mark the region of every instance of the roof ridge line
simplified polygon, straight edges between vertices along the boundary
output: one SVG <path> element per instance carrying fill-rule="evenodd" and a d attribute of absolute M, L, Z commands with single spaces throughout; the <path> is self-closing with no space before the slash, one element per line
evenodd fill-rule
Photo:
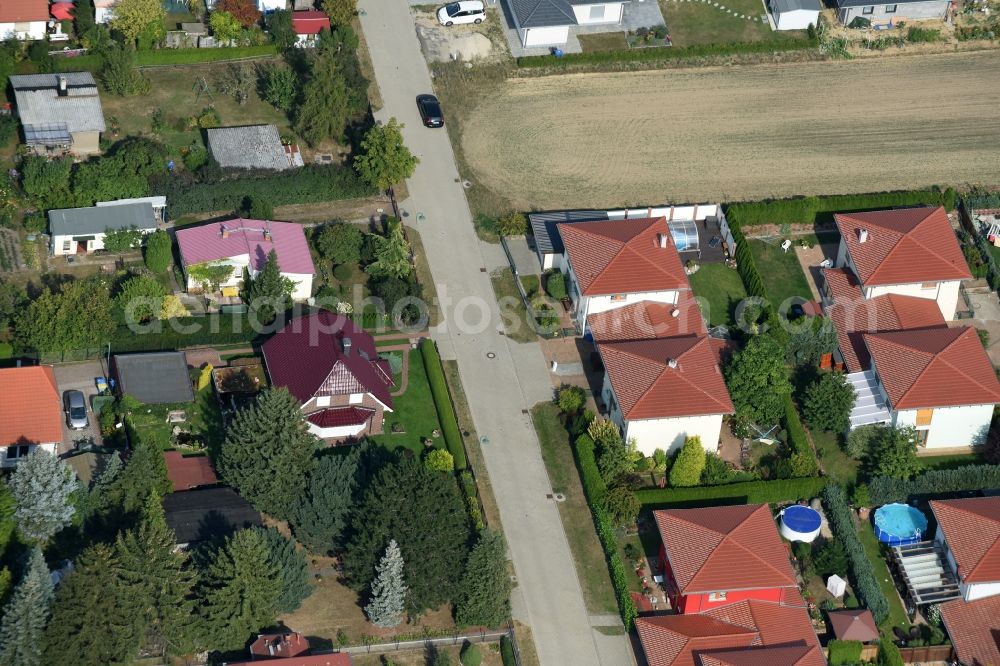
<path fill-rule="evenodd" d="M 931 360 L 921 371 L 917 379 L 918 381 L 922 377 L 932 363 L 939 361 L 984 390 L 988 390 L 986 386 L 946 359 L 939 356 L 949 349 L 969 334 L 963 331 L 943 349 L 936 354 L 933 354 Z M 903 401 L 916 385 L 916 380 L 902 395 L 899 402 Z M 956 329 L 947 329 L 951 331 Z"/>

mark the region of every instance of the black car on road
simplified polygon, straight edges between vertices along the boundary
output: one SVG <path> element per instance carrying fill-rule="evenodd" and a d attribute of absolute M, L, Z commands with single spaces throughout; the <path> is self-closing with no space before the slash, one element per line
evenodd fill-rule
<path fill-rule="evenodd" d="M 437 128 L 443 127 L 444 120 L 440 104 L 437 98 L 433 95 L 427 94 L 417 96 L 416 101 L 417 105 L 423 123 L 426 127 Z"/>

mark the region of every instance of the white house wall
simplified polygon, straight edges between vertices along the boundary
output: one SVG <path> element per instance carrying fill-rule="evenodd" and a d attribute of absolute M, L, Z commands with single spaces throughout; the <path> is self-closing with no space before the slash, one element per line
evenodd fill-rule
<path fill-rule="evenodd" d="M 310 298 L 312 294 L 312 286 L 313 276 L 309 274 L 302 274 L 282 273 L 283 276 L 293 281 L 295 285 L 291 295 L 293 300 L 298 301 L 304 301 Z"/>
<path fill-rule="evenodd" d="M 959 578 L 959 589 L 962 596 L 965 601 L 970 601 L 1000 594 L 1000 582 L 979 583 L 969 584 L 961 582 L 958 572 L 958 568 L 953 555 L 947 544 L 944 534 L 939 525 L 936 531 L 934 540 L 942 546 L 945 553 L 946 560 L 953 573 Z"/>
<path fill-rule="evenodd" d="M 920 283 L 877 286 L 866 289 L 865 297 L 869 299 L 882 295 L 892 294 L 903 295 L 935 300 L 939 307 L 945 320 L 949 321 L 954 320 L 959 298 L 960 280 L 937 282 L 933 288 L 925 288 Z"/>
<path fill-rule="evenodd" d="M 42 444 L 29 444 L 29 455 L 34 449 L 38 448 L 43 450 L 53 455 L 53 456 L 57 455 L 57 443 L 46 443 Z M 24 459 L 22 458 L 7 459 L 7 450 L 4 446 L 2 454 L 2 461 L 0 461 L 0 467 L 7 468 L 11 468 L 17 465 L 19 460 Z"/>
<path fill-rule="evenodd" d="M 243 281 L 244 273 L 249 267 L 249 254 L 244 254 L 217 261 L 207 262 L 216 265 L 230 265 L 234 269 L 230 277 L 227 281 L 220 283 L 220 287 L 232 287 L 239 286 Z M 291 280 L 296 284 L 292 292 L 292 299 L 298 301 L 304 301 L 311 297 L 313 276 L 309 274 L 295 274 L 282 272 L 281 275 Z M 185 272 L 187 276 L 187 290 L 202 288 L 201 284 L 190 276 L 185 265 Z M 258 271 L 250 271 L 251 277 L 255 277 Z"/>
<path fill-rule="evenodd" d="M 811 10 L 800 10 L 802 9 L 788 12 L 775 13 L 776 27 L 778 31 L 789 30 L 800 30 L 807 29 L 809 25 L 816 25 L 818 21 L 819 12 Z"/>
<path fill-rule="evenodd" d="M 97 250 L 103 250 L 105 233 L 101 232 L 92 234 L 53 235 L 51 242 L 51 248 L 53 256 L 71 255 L 77 253 L 77 242 L 73 241 L 73 237 L 93 236 L 95 240 L 87 241 L 87 245 L 86 252 L 91 253 Z M 152 233 L 155 229 L 141 229 L 140 231 L 144 234 Z M 64 250 L 65 245 L 65 241 L 70 241 L 69 250 Z"/>
<path fill-rule="evenodd" d="M 35 21 L 11 23 L 0 23 L 0 39 L 4 39 L 15 38 L 21 40 L 40 40 L 45 38 L 47 21 L 45 19 L 40 21 Z"/>
<path fill-rule="evenodd" d="M 573 10 L 578 24 L 583 25 L 617 23 L 621 22 L 623 11 L 623 3 L 596 3 L 589 5 L 574 5 Z M 600 18 L 591 18 L 591 9 L 600 7 L 604 10 Z"/>
<path fill-rule="evenodd" d="M 539 46 L 563 45 L 567 42 L 568 36 L 568 30 L 569 26 L 562 26 L 531 28 L 527 28 L 522 31 L 522 42 L 525 47 Z"/>
<path fill-rule="evenodd" d="M 930 425 L 918 427 L 919 431 L 928 430 L 926 449 L 974 446 L 982 442 L 989 428 L 993 411 L 993 404 L 977 405 L 937 408 L 933 412 Z M 893 413 L 893 424 L 897 427 L 912 426 L 916 427 L 917 410 L 898 410 Z"/>
<path fill-rule="evenodd" d="M 345 438 L 359 435 L 363 431 L 367 424 L 325 428 L 319 427 L 312 423 L 307 422 L 309 432 L 322 439 Z"/>

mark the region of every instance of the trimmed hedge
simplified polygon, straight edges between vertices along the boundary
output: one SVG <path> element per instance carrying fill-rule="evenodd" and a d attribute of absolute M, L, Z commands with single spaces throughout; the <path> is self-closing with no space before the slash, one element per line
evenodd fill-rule
<path fill-rule="evenodd" d="M 843 640 L 833 639 L 828 642 L 828 661 L 831 666 L 853 666 L 861 661 L 861 653 L 863 649 L 863 642 L 852 640 Z"/>
<path fill-rule="evenodd" d="M 808 471 L 808 474 L 801 474 L 801 476 L 816 476 L 817 470 L 816 457 L 805 430 L 802 425 L 795 403 L 790 395 L 785 395 L 785 411 L 784 422 L 787 435 L 787 444 L 791 451 L 792 455 L 800 454 L 809 465 L 809 469 L 798 470 L 804 472 Z"/>
<path fill-rule="evenodd" d="M 433 399 L 447 448 L 454 460 L 455 471 L 460 471 L 466 469 L 468 465 L 465 452 L 464 445 L 438 351 L 434 342 L 427 337 L 421 342 L 420 347 Z"/>
<path fill-rule="evenodd" d="M 688 59 L 702 57 L 776 53 L 812 49 L 818 46 L 818 41 L 807 39 L 785 38 L 762 41 L 695 45 L 684 47 L 647 48 L 566 54 L 560 57 L 552 55 L 534 56 L 523 56 L 516 59 L 517 65 L 524 68 L 555 67 L 567 68 L 573 65 L 599 65 L 623 63 L 638 63 Z"/>
<path fill-rule="evenodd" d="M 747 482 L 716 486 L 704 486 L 691 488 L 638 490 L 634 493 L 642 505 L 654 509 L 679 508 L 734 504 L 794 502 L 811 499 L 820 495 L 827 482 L 824 478 L 812 477 L 803 478 Z"/>
<path fill-rule="evenodd" d="M 215 182 L 196 182 L 177 176 L 159 177 L 151 183 L 152 194 L 166 196 L 170 204 L 171 215 L 176 218 L 186 214 L 238 210 L 249 193 L 265 198 L 274 206 L 302 203 L 314 203 L 366 197 L 375 194 L 374 190 L 359 177 L 350 167 L 338 165 L 310 165 L 305 167 L 273 173 L 260 172 L 240 177 L 229 178 Z"/>
<path fill-rule="evenodd" d="M 504 666 L 517 666 L 517 662 L 514 655 L 513 644 L 508 635 L 503 635 L 500 640 L 500 653 L 503 665 Z"/>
<path fill-rule="evenodd" d="M 170 350 L 199 345 L 220 345 L 240 343 L 250 343 L 257 338 L 258 333 L 254 331 L 246 314 L 220 315 L 200 317 L 187 317 L 174 320 L 179 328 L 196 326 L 197 330 L 189 333 L 176 331 L 170 322 L 160 321 L 160 332 L 153 331 L 145 333 L 135 332 L 127 326 L 120 326 L 113 335 L 111 341 L 112 353 L 163 350 Z"/>
<path fill-rule="evenodd" d="M 851 584 L 855 594 L 871 612 L 876 622 L 880 623 L 889 616 L 889 603 L 880 587 L 871 563 L 857 533 L 853 518 L 842 488 L 836 484 L 830 484 L 825 488 L 823 496 L 826 513 L 834 538 L 843 544 L 849 559 L 849 575 Z"/>
<path fill-rule="evenodd" d="M 573 448 L 582 483 L 591 511 L 597 533 L 605 553 L 612 584 L 614 588 L 625 630 L 630 632 L 638 612 L 629 590 L 627 570 L 620 555 L 613 525 L 603 506 L 603 500 L 607 490 L 598 470 L 594 452 L 595 445 L 590 435 L 581 435 L 574 443 Z"/>
<path fill-rule="evenodd" d="M 871 501 L 874 506 L 896 502 L 907 502 L 914 496 L 943 494 L 987 488 L 1000 487 L 1000 465 L 969 465 L 952 469 L 934 470 L 925 472 L 909 480 L 887 477 L 875 477 L 868 482 Z"/>

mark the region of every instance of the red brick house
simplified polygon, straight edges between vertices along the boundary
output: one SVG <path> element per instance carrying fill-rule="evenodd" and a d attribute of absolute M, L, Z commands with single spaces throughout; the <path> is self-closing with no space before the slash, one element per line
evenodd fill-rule
<path fill-rule="evenodd" d="M 293 320 L 262 345 L 265 366 L 272 385 L 284 387 L 301 402 L 311 432 L 323 439 L 338 440 L 382 433 L 384 411 L 393 411 L 390 392 L 393 382 L 391 369 L 387 361 L 378 357 L 373 337 L 344 316 L 323 311 Z"/>
<path fill-rule="evenodd" d="M 660 556 L 667 594 L 678 614 L 699 613 L 748 600 L 756 600 L 797 605 L 802 605 L 787 549 L 780 537 L 767 504 L 757 504 L 688 509 L 655 510 L 654 515 L 662 541 Z"/>
<path fill-rule="evenodd" d="M 224 666 L 249 666 L 264 663 L 276 666 L 351 666 L 352 660 L 348 653 L 311 654 L 310 644 L 306 637 L 298 633 L 286 634 L 260 634 L 250 647 L 251 661 L 239 662 L 228 662 Z"/>

